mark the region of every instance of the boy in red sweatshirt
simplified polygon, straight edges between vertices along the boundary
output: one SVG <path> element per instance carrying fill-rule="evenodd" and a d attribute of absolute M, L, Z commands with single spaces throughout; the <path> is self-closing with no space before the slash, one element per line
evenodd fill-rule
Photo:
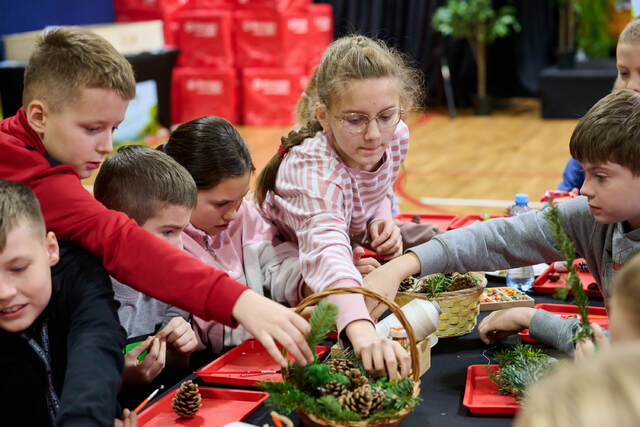
<path fill-rule="evenodd" d="M 107 209 L 97 201 L 83 188 L 80 179 L 90 177 L 112 149 L 112 133 L 122 121 L 129 102 L 135 95 L 135 80 L 131 65 L 107 41 L 92 33 L 80 29 L 58 28 L 44 34 L 37 44 L 25 71 L 23 105 L 16 115 L 0 122 L 0 178 L 26 183 L 39 199 L 47 228 L 62 239 L 74 241 L 100 259 L 105 268 L 113 277 L 148 295 L 202 317 L 229 325 L 241 324 L 263 343 L 274 359 L 283 365 L 285 361 L 273 341 L 279 341 L 301 363 L 314 360 L 305 339 L 309 326 L 305 320 L 284 307 L 256 293 L 230 278 L 223 272 L 210 267 L 144 230 L 125 214 Z"/>

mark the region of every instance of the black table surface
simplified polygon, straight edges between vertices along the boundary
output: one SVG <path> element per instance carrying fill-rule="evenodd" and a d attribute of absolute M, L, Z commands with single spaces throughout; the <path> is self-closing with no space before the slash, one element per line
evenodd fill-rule
<path fill-rule="evenodd" d="M 495 363 L 491 356 L 499 347 L 486 345 L 480 339 L 476 327 L 472 332 L 464 336 L 441 339 L 431 350 L 431 367 L 421 378 L 421 403 L 405 421 L 404 426 L 426 427 L 451 426 L 511 426 L 514 416 L 473 415 L 462 405 L 468 365 Z M 273 425 L 270 414 L 273 408 L 263 405 L 244 420 L 245 423 L 261 426 L 265 424 Z M 553 299 L 550 294 L 530 293 L 537 303 L 571 303 L 571 299 L 564 302 Z M 206 387 L 230 388 L 251 390 L 255 389 L 232 386 L 206 384 L 192 374 L 187 379 L 191 379 Z M 505 286 L 504 281 L 490 278 L 489 287 Z M 602 298 L 588 298 L 591 306 L 603 306 Z M 519 336 L 513 335 L 505 343 L 512 344 L 520 341 Z M 297 427 L 302 425 L 295 414 L 288 414 Z M 484 311 L 479 313 L 478 322 L 491 312 Z M 179 384 L 177 384 L 163 394 L 172 392 Z"/>

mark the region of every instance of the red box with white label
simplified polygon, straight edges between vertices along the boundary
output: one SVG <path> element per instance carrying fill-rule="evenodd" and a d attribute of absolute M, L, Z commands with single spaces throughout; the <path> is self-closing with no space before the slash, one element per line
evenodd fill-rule
<path fill-rule="evenodd" d="M 191 7 L 192 9 L 207 10 L 234 9 L 237 0 L 190 0 Z"/>
<path fill-rule="evenodd" d="M 298 100 L 308 80 L 305 70 L 299 66 L 289 68 L 247 68 L 242 70 L 242 120 L 244 125 L 273 126 L 283 126 L 295 123 L 295 111 Z"/>
<path fill-rule="evenodd" d="M 310 16 L 307 11 L 287 11 L 282 13 L 263 10 L 237 10 L 235 13 L 234 24 L 236 64 L 239 68 L 254 67 L 276 67 L 305 66 L 309 59 L 309 44 Z"/>
<path fill-rule="evenodd" d="M 259 9 L 277 11 L 281 12 L 285 11 L 300 10 L 305 10 L 311 2 L 311 0 L 234 0 L 236 9 L 243 10 L 254 10 Z"/>
<path fill-rule="evenodd" d="M 321 4 L 313 4 L 309 5 L 310 24 L 308 52 L 309 56 L 309 61 L 308 66 L 313 70 L 320 62 L 323 54 L 326 49 L 333 40 L 333 8 L 331 4 L 323 3 Z"/>
<path fill-rule="evenodd" d="M 178 67 L 173 71 L 172 92 L 172 123 L 181 123 L 208 115 L 219 116 L 234 124 L 239 123 L 239 91 L 237 70 L 232 68 L 212 69 Z"/>
<path fill-rule="evenodd" d="M 232 12 L 228 10 L 184 10 L 177 13 L 176 20 L 178 27 L 176 35 L 176 43 L 181 51 L 178 61 L 178 66 L 191 67 L 232 67 L 234 63 L 234 56 L 232 46 L 232 35 L 231 31 L 232 19 Z"/>

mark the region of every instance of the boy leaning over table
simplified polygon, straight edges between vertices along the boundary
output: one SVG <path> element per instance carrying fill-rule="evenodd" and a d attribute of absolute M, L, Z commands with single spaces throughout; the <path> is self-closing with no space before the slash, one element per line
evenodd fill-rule
<path fill-rule="evenodd" d="M 640 94 L 628 89 L 614 91 L 597 102 L 577 124 L 570 141 L 570 152 L 584 167 L 586 178 L 581 190 L 582 196 L 557 205 L 564 229 L 573 243 L 579 257 L 584 257 L 608 306 L 610 286 L 615 271 L 640 250 Z M 439 235 L 426 243 L 412 248 L 405 254 L 387 263 L 368 275 L 365 280 L 367 286 L 385 291 L 387 295 L 395 295 L 399 282 L 407 276 L 417 274 L 423 275 L 440 272 L 490 271 L 563 260 L 557 249 L 550 225 L 542 211 L 532 211 L 515 217 L 493 219 Z M 562 319 L 543 310 L 520 310 L 513 308 L 492 313 L 478 326 L 481 337 L 487 344 L 502 336 L 528 327 L 533 338 L 570 353 L 575 349 L 571 339 L 578 326 L 576 319 Z"/>

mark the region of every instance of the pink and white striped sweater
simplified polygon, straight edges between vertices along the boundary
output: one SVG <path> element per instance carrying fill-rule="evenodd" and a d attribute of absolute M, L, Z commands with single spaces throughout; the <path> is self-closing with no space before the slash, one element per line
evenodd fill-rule
<path fill-rule="evenodd" d="M 329 287 L 362 286 L 362 277 L 353 264 L 352 244 L 363 244 L 369 241 L 368 224 L 377 219 L 391 219 L 391 203 L 395 179 L 408 151 L 409 135 L 408 127 L 401 121 L 397 126 L 391 141 L 385 151 L 383 161 L 379 168 L 370 172 L 347 167 L 333 147 L 332 135 L 321 132 L 294 147 L 285 155 L 278 171 L 275 193 L 271 191 L 266 197 L 265 212 L 287 239 L 298 243 L 302 277 L 315 293 Z M 371 320 L 361 295 L 341 295 L 330 298 L 340 307 L 337 325 L 339 331 L 354 320 L 365 319 Z"/>

